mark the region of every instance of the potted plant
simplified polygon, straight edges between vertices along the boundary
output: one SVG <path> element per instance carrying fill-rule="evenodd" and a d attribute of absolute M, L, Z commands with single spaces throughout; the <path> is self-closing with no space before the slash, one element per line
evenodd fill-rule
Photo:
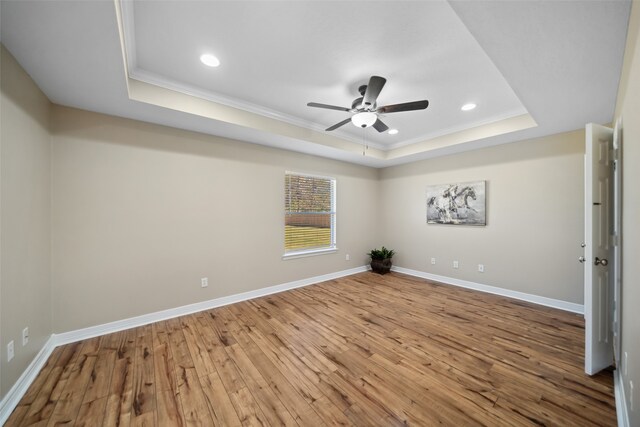
<path fill-rule="evenodd" d="M 371 257 L 371 270 L 379 274 L 385 274 L 389 272 L 391 268 L 392 264 L 392 258 L 395 253 L 395 250 L 390 250 L 382 246 L 382 249 L 372 249 L 367 255 Z"/>

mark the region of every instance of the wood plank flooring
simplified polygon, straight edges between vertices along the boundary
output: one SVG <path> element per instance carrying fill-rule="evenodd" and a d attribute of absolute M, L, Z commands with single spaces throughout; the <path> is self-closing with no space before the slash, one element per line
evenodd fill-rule
<path fill-rule="evenodd" d="M 611 372 L 606 372 L 591 378 L 583 373 L 584 324 L 581 316 L 510 299 L 437 284 L 395 273 L 381 276 L 368 272 L 112 334 L 57 348 L 9 419 L 5 426 L 265 426 L 297 426 L 352 425 L 360 426 L 433 425 L 468 426 L 616 426 L 616 416 Z"/>

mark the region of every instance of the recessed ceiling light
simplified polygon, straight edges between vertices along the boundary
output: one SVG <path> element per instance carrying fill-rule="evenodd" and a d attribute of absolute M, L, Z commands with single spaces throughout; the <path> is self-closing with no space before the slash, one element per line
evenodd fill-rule
<path fill-rule="evenodd" d="M 399 130 L 398 132 L 398 129 L 390 129 L 388 132 L 388 134 L 393 135 L 398 134 Z"/>
<path fill-rule="evenodd" d="M 221 64 L 220 63 L 219 59 L 215 56 L 211 54 L 204 54 L 200 56 L 200 58 L 201 62 L 206 65 L 210 67 L 217 67 Z"/>
<path fill-rule="evenodd" d="M 461 108 L 462 111 L 468 111 L 472 110 L 476 108 L 476 104 L 472 103 L 468 103 L 464 105 Z"/>

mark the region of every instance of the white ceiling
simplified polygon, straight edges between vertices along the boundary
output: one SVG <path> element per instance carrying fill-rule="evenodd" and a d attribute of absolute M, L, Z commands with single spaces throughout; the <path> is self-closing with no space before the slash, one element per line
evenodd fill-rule
<path fill-rule="evenodd" d="M 445 1 L 411 2 L 400 5 L 391 2 L 345 3 L 336 8 L 336 2 L 138 2 L 122 11 L 131 15 L 123 21 L 134 28 L 126 28 L 129 72 L 132 77 L 165 86 L 189 91 L 216 101 L 268 114 L 289 122 L 322 130 L 350 116 L 347 112 L 307 108 L 306 103 L 312 101 L 347 107 L 359 96 L 357 89 L 374 74 L 386 77 L 388 82 L 378 99 L 378 106 L 428 98 L 431 105 L 426 111 L 389 114 L 382 118 L 390 127 L 399 129 L 400 133 L 394 136 L 368 129 L 366 138 L 382 147 L 423 140 L 451 129 L 461 129 L 527 113 L 525 109 L 493 63 Z M 223 62 L 217 69 L 205 68 L 198 59 L 204 52 L 214 52 Z M 341 127 L 335 134 L 359 140 L 363 130 L 351 125 Z M 466 114 L 459 108 L 472 100 L 481 106 Z"/>
<path fill-rule="evenodd" d="M 53 102 L 70 106 L 378 167 L 581 128 L 587 122 L 605 123 L 612 119 L 624 48 L 630 3 L 626 1 L 366 1 L 125 1 L 1 1 L 1 40 Z M 359 88 L 373 74 L 384 76 L 388 81 L 378 100 L 378 106 L 428 98 L 430 105 L 427 110 L 383 115 L 382 121 L 401 132 L 394 136 L 368 128 L 364 136 L 371 149 L 362 156 L 362 130 L 348 124 L 329 134 L 323 129 L 348 117 L 348 113 L 306 107 L 310 101 L 349 107 Z M 198 58 L 204 52 L 214 52 L 223 63 L 215 70 L 202 65 Z M 474 101 L 479 107 L 470 112 L 460 112 L 460 105 Z"/>

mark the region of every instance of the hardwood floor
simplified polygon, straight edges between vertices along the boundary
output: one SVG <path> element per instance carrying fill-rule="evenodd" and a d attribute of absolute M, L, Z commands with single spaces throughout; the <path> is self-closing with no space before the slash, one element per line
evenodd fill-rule
<path fill-rule="evenodd" d="M 556 425 L 561 426 L 615 426 L 616 420 L 611 372 L 590 378 L 583 373 L 583 318 L 577 315 L 509 299 L 438 284 L 395 273 L 384 276 L 365 273 L 58 347 L 9 419 L 6 426 L 82 426 L 285 425 L 318 426 L 326 425 L 389 426 L 399 425 L 504 426 Z"/>

